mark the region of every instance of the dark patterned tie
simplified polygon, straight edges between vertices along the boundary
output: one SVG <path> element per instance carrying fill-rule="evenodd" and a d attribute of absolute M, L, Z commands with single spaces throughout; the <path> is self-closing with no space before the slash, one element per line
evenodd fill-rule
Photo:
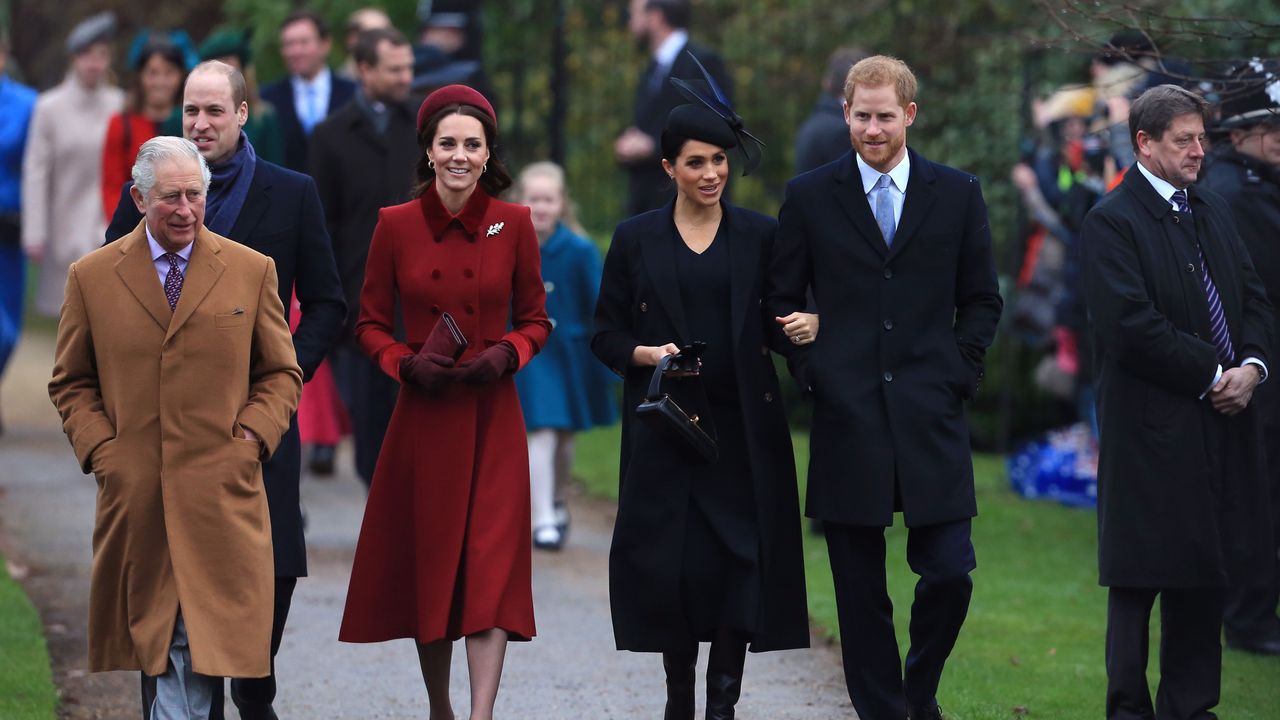
<path fill-rule="evenodd" d="M 1212 278 L 1201 246 L 1197 241 L 1197 251 L 1210 314 L 1211 334 L 1219 360 L 1225 368 L 1234 365 L 1235 355 L 1220 297 Z M 1178 190 L 1170 197 L 1179 212 L 1191 213 L 1186 190 Z"/>
<path fill-rule="evenodd" d="M 164 256 L 169 263 L 169 269 L 164 282 L 164 291 L 171 309 L 175 308 L 180 296 L 184 280 L 184 276 L 179 266 L 179 256 L 175 253 L 171 252 L 167 252 Z"/>

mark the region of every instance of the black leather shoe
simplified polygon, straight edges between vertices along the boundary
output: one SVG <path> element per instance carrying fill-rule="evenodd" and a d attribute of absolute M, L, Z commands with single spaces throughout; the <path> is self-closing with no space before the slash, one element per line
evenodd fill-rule
<path fill-rule="evenodd" d="M 334 463 L 336 451 L 335 447 L 330 445 L 317 445 L 313 447 L 309 463 L 309 469 L 314 475 L 327 477 L 334 475 Z"/>
<path fill-rule="evenodd" d="M 908 708 L 908 720 L 945 720 L 944 716 L 939 706 L 936 704 L 930 707 L 916 708 Z"/>
<path fill-rule="evenodd" d="M 667 699 L 663 720 L 694 720 L 695 710 L 695 692 L 697 647 L 695 644 L 689 651 L 663 652 L 663 663 L 666 676 Z"/>
<path fill-rule="evenodd" d="M 707 668 L 707 695 L 706 720 L 735 720 L 735 706 L 740 696 L 746 649 L 746 642 L 734 640 L 718 640 L 712 643 Z"/>
<path fill-rule="evenodd" d="M 1280 638 L 1272 637 L 1268 638 L 1240 638 L 1228 639 L 1226 644 L 1228 648 L 1258 655 L 1280 656 Z"/>
<path fill-rule="evenodd" d="M 555 520 L 555 525 L 566 541 L 571 524 L 571 518 L 566 501 L 558 500 L 554 502 Z"/>

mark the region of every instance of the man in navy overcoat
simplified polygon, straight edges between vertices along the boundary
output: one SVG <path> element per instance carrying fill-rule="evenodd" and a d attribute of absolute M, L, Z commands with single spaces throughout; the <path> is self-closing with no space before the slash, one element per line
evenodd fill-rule
<path fill-rule="evenodd" d="M 780 317 L 804 308 L 806 291 L 811 288 L 823 322 L 815 343 L 794 349 L 788 360 L 793 373 L 815 397 L 806 514 L 824 522 L 836 592 L 846 679 L 851 700 L 861 720 L 923 720 L 942 717 L 935 697 L 941 673 L 968 610 L 975 560 L 969 529 L 976 505 L 964 401 L 973 396 L 983 376 L 983 355 L 993 340 L 1002 307 L 994 265 L 986 210 L 977 177 L 932 162 L 906 146 L 906 130 L 916 118 L 916 78 L 902 61 L 878 55 L 859 62 L 849 72 L 844 109 L 854 152 L 790 181 L 782 208 L 765 303 L 770 314 Z M 886 585 L 884 528 L 893 524 L 894 513 L 902 512 L 909 531 L 907 559 L 918 580 L 910 627 L 911 645 L 903 672 Z"/>

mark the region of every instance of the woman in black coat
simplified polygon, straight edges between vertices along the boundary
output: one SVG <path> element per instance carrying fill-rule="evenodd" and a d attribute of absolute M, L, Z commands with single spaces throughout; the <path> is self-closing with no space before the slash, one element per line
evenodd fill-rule
<path fill-rule="evenodd" d="M 747 645 L 753 652 L 808 647 L 809 639 L 794 458 L 765 328 L 776 319 L 762 316 L 760 301 L 776 220 L 720 201 L 730 168 L 726 150 L 738 144 L 738 136 L 719 116 L 700 106 L 682 105 L 672 111 L 661 139 L 663 166 L 678 187 L 676 199 L 664 207 L 632 218 L 617 226 L 607 257 L 596 311 L 592 352 L 625 380 L 619 504 L 610 557 L 611 606 L 617 649 L 662 653 L 667 680 L 666 720 L 692 720 L 694 713 L 694 670 L 700 641 L 711 641 L 707 678 L 707 719 L 733 718 Z M 706 342 L 697 378 L 665 378 L 662 388 L 718 438 L 718 460 L 700 461 L 635 417 L 659 360 L 693 342 Z M 817 332 L 817 316 L 798 313 L 781 320 L 792 343 L 810 343 Z"/>

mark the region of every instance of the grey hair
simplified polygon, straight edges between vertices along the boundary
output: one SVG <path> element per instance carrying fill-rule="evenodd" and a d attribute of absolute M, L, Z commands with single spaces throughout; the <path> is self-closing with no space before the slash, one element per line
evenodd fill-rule
<path fill-rule="evenodd" d="M 132 177 L 135 185 L 142 194 L 144 198 L 148 197 L 156 182 L 155 167 L 157 163 L 167 160 L 188 158 L 197 160 L 200 166 L 204 190 L 207 194 L 211 180 L 211 172 L 204 157 L 200 154 L 195 144 L 184 138 L 169 136 L 158 136 L 147 141 L 141 146 L 132 170 Z"/>

